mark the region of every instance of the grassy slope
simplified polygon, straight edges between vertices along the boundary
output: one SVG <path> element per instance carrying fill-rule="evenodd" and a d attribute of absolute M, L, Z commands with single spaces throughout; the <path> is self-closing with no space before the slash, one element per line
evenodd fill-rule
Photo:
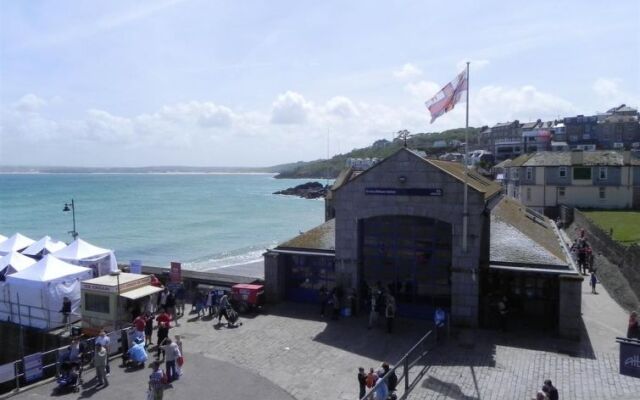
<path fill-rule="evenodd" d="M 321 159 L 313 161 L 292 163 L 274 166 L 269 168 L 269 170 L 280 174 L 276 177 L 285 178 L 335 178 L 344 167 L 348 158 L 385 158 L 403 146 L 399 139 L 384 146 L 375 147 L 371 146 L 359 149 L 355 149 L 345 154 L 340 154 L 335 156 L 328 160 Z M 459 128 L 441 132 L 427 133 L 420 133 L 412 136 L 408 141 L 408 147 L 412 149 L 424 150 L 428 153 L 443 153 L 447 151 L 456 150 L 443 148 L 437 149 L 431 148 L 434 142 L 440 140 L 464 140 L 464 128 Z M 480 129 L 474 128 L 469 128 L 469 135 L 471 144 Z"/>
<path fill-rule="evenodd" d="M 634 243 L 640 244 L 640 212 L 636 211 L 590 211 L 584 213 L 607 233 L 613 227 L 613 238 L 618 241 L 626 245 L 630 245 Z"/>

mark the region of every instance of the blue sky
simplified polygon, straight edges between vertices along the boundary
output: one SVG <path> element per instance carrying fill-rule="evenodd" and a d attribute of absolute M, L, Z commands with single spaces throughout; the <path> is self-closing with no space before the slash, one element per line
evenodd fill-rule
<path fill-rule="evenodd" d="M 423 103 L 458 73 L 465 60 L 471 60 L 470 124 L 476 126 L 510 120 L 550 119 L 559 116 L 596 113 L 622 103 L 640 106 L 640 2 L 629 0 L 611 2 L 587 1 L 479 1 L 466 2 L 402 1 L 247 1 L 161 0 L 153 1 L 54 1 L 2 2 L 0 14 L 0 164 L 114 166 L 168 165 L 259 166 L 326 157 L 328 131 L 331 155 L 369 144 L 403 128 L 417 133 L 464 126 L 463 105 L 431 124 Z"/>

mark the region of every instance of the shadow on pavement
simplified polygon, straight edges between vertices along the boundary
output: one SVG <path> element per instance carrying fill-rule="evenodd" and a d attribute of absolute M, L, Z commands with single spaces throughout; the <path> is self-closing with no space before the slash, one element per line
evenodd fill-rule
<path fill-rule="evenodd" d="M 440 393 L 446 396 L 447 399 L 464 400 L 480 400 L 480 397 L 470 396 L 464 394 L 459 385 L 441 380 L 436 378 L 432 376 L 430 376 L 421 383 L 423 387 L 432 391 Z M 476 394 L 477 392 L 477 386 L 476 388 Z"/>

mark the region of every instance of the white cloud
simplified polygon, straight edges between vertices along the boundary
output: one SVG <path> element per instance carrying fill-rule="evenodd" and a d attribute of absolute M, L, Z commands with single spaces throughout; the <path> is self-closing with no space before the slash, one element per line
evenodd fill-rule
<path fill-rule="evenodd" d="M 621 87 L 623 83 L 622 79 L 612 78 L 599 78 L 593 83 L 592 88 L 597 97 L 597 105 L 607 109 L 624 103 L 629 105 L 636 106 L 640 105 L 640 96 L 628 93 Z"/>
<path fill-rule="evenodd" d="M 419 76 L 422 74 L 422 70 L 413 64 L 411 63 L 405 63 L 400 69 L 393 71 L 393 77 L 400 79 L 411 79 Z"/>
<path fill-rule="evenodd" d="M 488 124 L 515 119 L 523 120 L 552 119 L 561 116 L 571 115 L 577 111 L 572 103 L 558 96 L 540 91 L 532 85 L 526 85 L 521 87 L 511 88 L 496 86 L 484 86 L 471 98 L 470 113 L 480 120 L 480 124 Z"/>
<path fill-rule="evenodd" d="M 13 104 L 14 108 L 19 111 L 28 112 L 34 112 L 41 108 L 47 104 L 46 100 L 43 99 L 33 94 L 26 94 Z"/>
<path fill-rule="evenodd" d="M 343 96 L 336 96 L 328 101 L 325 106 L 327 114 L 344 119 L 348 119 L 358 117 L 360 113 L 357 106 L 350 99 Z"/>
<path fill-rule="evenodd" d="M 271 114 L 271 122 L 275 124 L 302 124 L 306 122 L 312 107 L 312 104 L 306 101 L 304 97 L 300 94 L 292 91 L 287 91 L 286 93 L 279 95 L 273 104 Z"/>
<path fill-rule="evenodd" d="M 409 83 L 405 85 L 404 89 L 413 96 L 424 101 L 428 100 L 436 94 L 443 86 L 431 81 L 421 81 L 413 83 Z"/>

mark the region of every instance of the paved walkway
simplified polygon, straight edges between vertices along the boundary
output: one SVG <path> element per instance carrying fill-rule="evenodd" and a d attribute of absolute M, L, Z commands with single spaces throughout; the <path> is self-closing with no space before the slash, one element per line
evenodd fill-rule
<path fill-rule="evenodd" d="M 171 333 L 183 335 L 186 356 L 185 375 L 166 394 L 165 399 L 287 399 L 308 400 L 322 399 L 353 400 L 357 398 L 356 367 L 378 367 L 383 360 L 394 362 L 431 328 L 425 321 L 399 320 L 394 334 L 387 334 L 381 327 L 366 330 L 366 317 L 360 316 L 336 321 L 320 318 L 317 307 L 295 304 L 283 304 L 268 308 L 268 314 L 244 318 L 240 327 L 215 329 L 212 321 L 182 318 L 180 327 L 174 328 Z M 627 315 L 608 297 L 604 288 L 599 288 L 600 295 L 591 295 L 587 284 L 583 287 L 584 335 L 582 342 L 575 342 L 552 338 L 550 333 L 512 332 L 506 334 L 483 330 L 461 332 L 427 358 L 431 366 L 409 399 L 455 399 L 459 400 L 528 399 L 539 389 L 544 379 L 552 379 L 557 385 L 563 399 L 632 399 L 640 392 L 640 380 L 619 375 L 617 348 L 614 342 L 615 336 L 623 333 Z M 84 392 L 60 396 L 65 398 L 122 399 L 143 398 L 149 369 L 126 373 L 117 366 L 112 374 L 110 387 L 99 391 L 92 390 L 89 383 Z M 49 397 L 54 385 L 48 384 L 20 394 L 15 398 L 34 399 Z M 94 377 L 92 370 L 87 373 L 86 378 Z"/>

